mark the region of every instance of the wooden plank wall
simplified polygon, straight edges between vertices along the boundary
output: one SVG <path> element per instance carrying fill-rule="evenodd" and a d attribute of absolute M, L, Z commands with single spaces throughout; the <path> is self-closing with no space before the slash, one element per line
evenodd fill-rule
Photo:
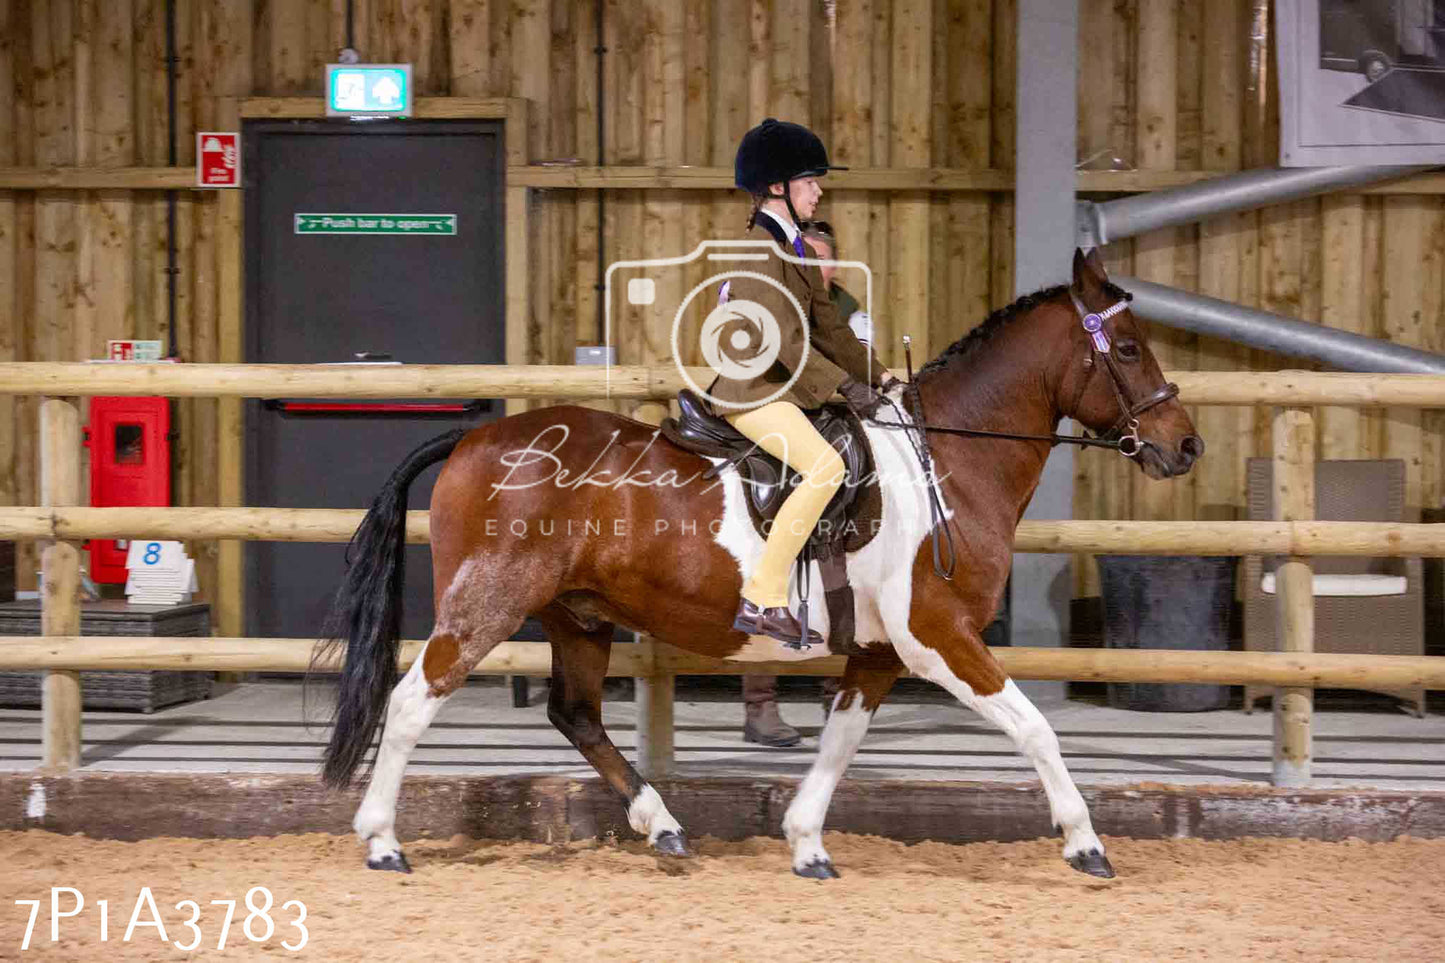
<path fill-rule="evenodd" d="M 419 95 L 528 98 L 528 151 L 534 163 L 597 164 L 600 113 L 603 163 L 729 166 L 741 133 L 766 115 L 807 122 L 823 136 L 839 164 L 1011 169 L 1014 138 L 1015 0 L 603 0 L 603 92 L 596 87 L 595 0 L 355 0 L 355 40 L 365 60 L 412 62 Z M 1298 202 L 1113 244 L 1105 255 L 1111 268 L 1407 344 L 1443 349 L 1445 211 L 1438 196 L 1352 196 Z M 1227 171 L 1275 163 L 1277 115 L 1270 50 L 1252 57 L 1255 0 L 1081 0 L 1079 157 L 1093 167 Z M 0 165 L 159 165 L 167 162 L 163 0 L 0 0 L 0 73 L 16 92 L 0 109 Z M 164 195 L 156 192 L 0 192 L 0 359 L 65 360 L 96 356 L 110 337 L 167 337 Z M 828 191 L 821 212 L 838 227 L 844 254 L 873 268 L 875 317 L 884 362 L 901 369 L 900 335 L 912 334 L 921 363 L 1010 297 L 1013 201 L 1009 193 Z M 535 190 L 530 205 L 531 316 L 526 356 L 533 361 L 569 362 L 575 345 L 599 342 L 598 261 L 684 253 L 706 238 L 737 236 L 749 209 L 737 192 L 665 190 L 597 192 Z M 345 38 L 345 0 L 177 0 L 179 163 L 191 164 L 195 129 L 234 129 L 245 96 L 321 94 L 321 71 Z M 1189 480 L 1160 486 L 1104 452 L 1083 452 L 1077 463 L 1077 518 L 1235 518 L 1243 508 L 1243 458 L 1268 451 L 1268 414 L 1243 408 L 1196 411 L 1210 451 Z M 177 343 L 186 360 L 220 360 L 234 353 L 237 332 L 221 330 L 227 205 L 212 194 L 180 194 Z M 1329 457 L 1401 456 L 1409 460 L 1412 505 L 1439 506 L 1441 495 L 1440 415 L 1323 410 L 1319 448 Z M 227 406 L 199 399 L 178 404 L 177 503 L 216 504 L 217 423 Z M 0 398 L 0 503 L 36 504 L 35 400 Z M 1162 329 L 1153 333 L 1161 360 L 1180 368 L 1287 368 L 1285 359 Z M 667 329 L 623 315 L 614 338 L 626 363 L 666 360 Z M 213 584 L 217 546 L 198 545 L 203 585 Z M 1076 590 L 1095 592 L 1093 565 L 1080 560 Z M 34 555 L 21 556 L 21 587 L 33 584 Z M 703 277 L 697 266 L 672 283 L 681 291 Z"/>

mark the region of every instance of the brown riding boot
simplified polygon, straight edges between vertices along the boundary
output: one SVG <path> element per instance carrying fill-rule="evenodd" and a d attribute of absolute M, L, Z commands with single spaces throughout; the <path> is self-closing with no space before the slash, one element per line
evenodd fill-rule
<path fill-rule="evenodd" d="M 740 601 L 733 625 L 734 629 L 753 635 L 761 635 L 771 637 L 791 647 L 801 648 L 811 645 L 820 645 L 824 642 L 818 631 L 809 628 L 806 644 L 802 642 L 802 627 L 787 606 L 761 608 L 743 596 Z"/>
<path fill-rule="evenodd" d="M 743 736 L 745 741 L 771 747 L 791 747 L 800 744 L 801 735 L 781 719 L 776 698 L 777 676 L 745 675 L 742 680 L 745 705 L 745 721 Z"/>

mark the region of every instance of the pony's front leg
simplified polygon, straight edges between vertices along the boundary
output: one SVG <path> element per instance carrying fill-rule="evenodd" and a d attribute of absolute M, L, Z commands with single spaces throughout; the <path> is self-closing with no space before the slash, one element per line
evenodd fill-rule
<path fill-rule="evenodd" d="M 898 655 L 911 671 L 939 685 L 1010 736 L 1019 752 L 1032 760 L 1049 801 L 1054 826 L 1063 832 L 1065 860 L 1078 871 L 1110 879 L 1115 874 L 1092 827 L 1086 804 L 1063 763 L 1056 734 L 1041 713 L 1005 674 L 984 643 L 977 628 L 963 614 L 960 599 L 925 567 L 915 569 L 912 590 L 885 593 L 879 608 Z"/>
<path fill-rule="evenodd" d="M 839 876 L 821 842 L 822 827 L 833 792 L 863 739 L 875 711 L 902 671 L 904 666 L 892 649 L 885 648 L 848 658 L 840 689 L 820 739 L 819 753 L 788 809 L 783 820 L 783 829 L 793 851 L 793 871 L 800 876 L 823 879 Z"/>

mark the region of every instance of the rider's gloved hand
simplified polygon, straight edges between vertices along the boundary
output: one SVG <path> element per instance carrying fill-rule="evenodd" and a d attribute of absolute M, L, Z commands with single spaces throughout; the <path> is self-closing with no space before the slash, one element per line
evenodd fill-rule
<path fill-rule="evenodd" d="M 842 395 L 849 408 L 861 418 L 870 418 L 875 414 L 883 399 L 881 395 L 868 384 L 847 377 L 838 387 L 838 393 Z"/>

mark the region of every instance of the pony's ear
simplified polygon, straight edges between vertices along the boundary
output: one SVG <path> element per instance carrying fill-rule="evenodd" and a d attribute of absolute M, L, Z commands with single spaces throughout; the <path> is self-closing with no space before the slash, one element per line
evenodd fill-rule
<path fill-rule="evenodd" d="M 1080 293 L 1098 291 L 1108 278 L 1096 249 L 1091 249 L 1087 255 L 1080 249 L 1076 249 L 1073 261 L 1073 287 Z"/>

